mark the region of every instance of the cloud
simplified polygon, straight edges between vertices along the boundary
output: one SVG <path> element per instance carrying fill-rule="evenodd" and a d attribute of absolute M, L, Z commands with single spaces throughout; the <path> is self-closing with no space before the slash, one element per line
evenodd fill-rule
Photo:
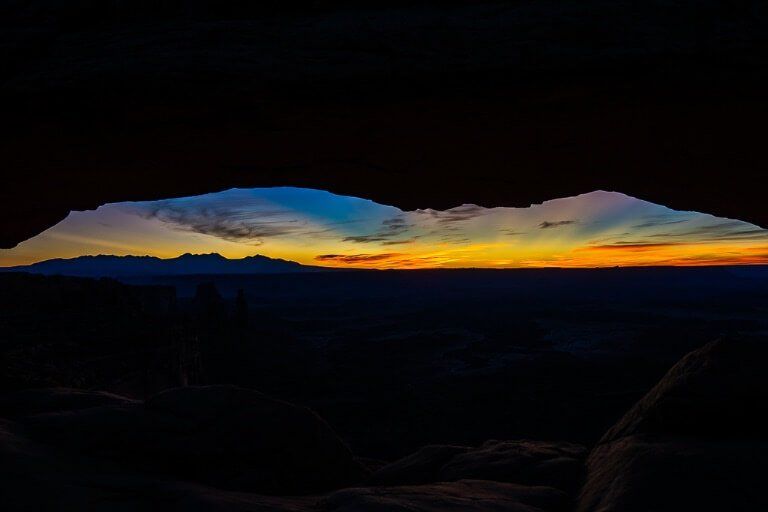
<path fill-rule="evenodd" d="M 414 243 L 415 242 L 417 238 L 415 237 L 413 238 L 401 240 L 391 240 L 382 242 L 382 245 L 388 246 L 389 245 L 398 245 Z"/>
<path fill-rule="evenodd" d="M 362 243 L 381 242 L 389 240 L 385 237 L 380 236 L 371 234 L 372 235 L 364 235 L 348 236 L 343 238 L 342 241 L 347 242 Z"/>
<path fill-rule="evenodd" d="M 670 218 L 670 215 L 652 215 L 644 217 L 646 221 L 632 226 L 632 229 L 643 229 L 673 225 L 687 222 L 691 219 Z"/>
<path fill-rule="evenodd" d="M 327 254 L 315 256 L 315 260 L 321 263 L 349 265 L 367 268 L 397 269 L 398 268 L 423 268 L 439 266 L 451 260 L 451 258 L 435 255 L 429 255 L 413 256 L 406 253 L 387 253 L 373 254 L 364 253 L 347 255 L 337 254 Z"/>
<path fill-rule="evenodd" d="M 537 226 L 541 229 L 548 229 L 577 223 L 577 220 L 562 220 L 558 221 L 544 221 Z"/>
<path fill-rule="evenodd" d="M 213 236 L 229 241 L 249 243 L 253 245 L 262 245 L 265 238 L 311 233 L 306 228 L 306 223 L 298 219 L 288 217 L 293 212 L 282 210 L 245 210 L 234 207 L 211 205 L 177 205 L 170 202 L 163 202 L 148 209 L 137 212 L 145 218 L 155 219 L 171 225 L 176 229 Z"/>
<path fill-rule="evenodd" d="M 690 245 L 700 245 L 710 243 L 761 241 L 768 243 L 768 230 L 761 229 L 744 222 L 727 220 L 725 221 L 690 227 L 686 229 L 674 229 L 648 234 L 625 232 L 589 242 L 587 247 L 601 248 L 624 247 L 654 247 Z M 659 226 L 663 229 L 669 224 L 663 224 Z M 682 222 L 675 222 L 675 224 L 682 224 Z"/>
<path fill-rule="evenodd" d="M 764 240 L 768 241 L 768 231 L 740 221 L 725 221 L 696 227 L 683 231 L 675 231 L 648 235 L 648 237 L 659 238 L 693 238 L 699 241 L 728 241 L 751 240 Z"/>
<path fill-rule="evenodd" d="M 615 250 L 619 251 L 623 250 L 628 251 L 644 251 L 683 245 L 688 245 L 690 244 L 672 243 L 650 243 L 638 242 L 620 241 L 611 244 L 593 245 L 577 249 L 578 250 Z"/>
<path fill-rule="evenodd" d="M 400 253 L 384 253 L 380 254 L 354 254 L 350 255 L 330 254 L 319 255 L 315 257 L 315 260 L 321 262 L 335 262 L 347 264 L 368 263 L 374 263 L 404 256 Z"/>
<path fill-rule="evenodd" d="M 409 231 L 414 225 L 408 223 L 403 217 L 395 217 L 383 220 L 379 229 L 373 233 L 361 235 L 353 235 L 342 238 L 342 241 L 346 242 L 363 243 L 367 243 L 380 242 L 384 245 L 392 245 L 411 242 L 413 240 L 392 240 L 403 235 Z"/>
<path fill-rule="evenodd" d="M 439 237 L 439 241 L 448 244 L 453 244 L 460 245 L 464 244 L 471 243 L 471 239 L 469 237 L 458 234 L 454 235 L 446 234 Z"/>
<path fill-rule="evenodd" d="M 476 205 L 470 204 L 466 204 L 461 206 L 442 211 L 430 209 L 416 211 L 416 214 L 427 215 L 436 220 L 438 224 L 448 224 L 470 220 L 488 214 L 489 209 Z"/>
<path fill-rule="evenodd" d="M 382 221 L 382 225 L 387 226 L 393 227 L 397 229 L 401 228 L 407 224 L 406 220 L 401 217 L 396 217 L 394 218 L 386 219 Z"/>
<path fill-rule="evenodd" d="M 721 253 L 714 253 L 684 256 L 653 262 L 657 265 L 681 265 L 685 266 L 698 265 L 702 266 L 715 265 L 751 265 L 755 264 L 764 265 L 768 263 L 768 252 L 760 253 L 736 254 L 723 256 Z"/>

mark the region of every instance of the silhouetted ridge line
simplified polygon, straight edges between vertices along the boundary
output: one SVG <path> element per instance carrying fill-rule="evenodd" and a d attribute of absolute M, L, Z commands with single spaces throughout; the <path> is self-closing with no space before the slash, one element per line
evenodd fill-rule
<path fill-rule="evenodd" d="M 28 265 L 2 268 L 0 271 L 19 271 L 50 275 L 65 275 L 85 277 L 103 277 L 214 274 L 267 274 L 329 271 L 334 269 L 316 266 L 306 266 L 296 262 L 259 255 L 245 257 L 240 259 L 229 259 L 217 253 L 203 254 L 194 254 L 186 253 L 176 258 L 164 259 L 151 256 L 118 256 L 108 255 L 84 256 L 68 259 L 57 258 Z"/>

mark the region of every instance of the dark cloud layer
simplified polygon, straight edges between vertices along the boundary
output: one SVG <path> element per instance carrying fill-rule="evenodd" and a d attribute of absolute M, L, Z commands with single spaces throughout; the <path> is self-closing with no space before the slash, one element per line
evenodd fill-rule
<path fill-rule="evenodd" d="M 395 245 L 399 245 L 408 244 L 416 242 L 416 241 L 418 237 L 414 237 L 412 238 L 400 240 L 390 240 L 382 242 L 382 245 L 386 246 Z"/>
<path fill-rule="evenodd" d="M 768 241 L 768 231 L 755 227 L 740 221 L 732 221 L 728 220 L 694 227 L 689 229 L 655 233 L 644 235 L 640 238 L 632 238 L 631 233 L 623 233 L 629 238 L 622 238 L 608 242 L 604 240 L 600 243 L 593 243 L 590 247 L 596 249 L 622 249 L 635 250 L 695 244 L 760 240 Z M 680 224 L 686 221 L 672 221 L 662 222 L 659 226 L 665 227 L 671 224 Z M 638 227 L 643 225 L 633 226 Z"/>
<path fill-rule="evenodd" d="M 394 245 L 406 243 L 413 240 L 412 238 L 407 240 L 396 239 L 406 233 L 413 227 L 413 224 L 409 224 L 403 217 L 396 217 L 383 220 L 379 229 L 373 233 L 362 235 L 347 236 L 341 241 L 359 243 L 370 243 L 379 242 L 383 245 Z"/>
<path fill-rule="evenodd" d="M 648 237 L 661 238 L 691 238 L 700 241 L 727 241 L 750 240 L 764 240 L 768 241 L 768 231 L 755 227 L 740 221 L 726 221 L 697 227 L 683 231 L 676 231 L 652 234 Z"/>
<path fill-rule="evenodd" d="M 470 220 L 488 214 L 488 209 L 475 205 L 468 204 L 442 211 L 434 210 L 420 210 L 419 213 L 428 215 L 435 219 L 438 224 L 448 224 Z"/>
<path fill-rule="evenodd" d="M 315 257 L 315 260 L 321 262 L 336 262 L 348 264 L 380 262 L 403 256 L 401 253 L 383 253 L 381 254 L 354 254 L 350 255 L 330 254 L 319 255 Z"/>
<path fill-rule="evenodd" d="M 584 249 L 613 250 L 648 250 L 681 245 L 676 243 L 648 243 L 636 242 L 621 241 L 610 244 L 598 245 L 593 245 Z"/>
<path fill-rule="evenodd" d="M 419 268 L 427 265 L 439 263 L 439 258 L 435 256 L 411 256 L 405 253 L 389 253 L 373 254 L 363 253 L 346 255 L 338 254 L 327 254 L 316 256 L 315 260 L 321 263 L 341 264 L 352 265 L 370 265 L 380 268 Z"/>
<path fill-rule="evenodd" d="M 254 245 L 261 245 L 265 238 L 300 234 L 306 231 L 305 225 L 297 219 L 285 218 L 291 212 L 276 210 L 244 211 L 236 208 L 217 206 L 184 207 L 166 203 L 162 203 L 148 210 L 143 211 L 142 215 L 146 218 L 153 218 L 174 226 L 175 229 L 214 236 L 228 241 L 248 243 Z"/>
<path fill-rule="evenodd" d="M 645 216 L 645 221 L 641 223 L 632 226 L 633 229 L 645 229 L 659 227 L 663 227 L 688 222 L 690 219 L 671 218 L 666 215 Z"/>
<path fill-rule="evenodd" d="M 574 224 L 578 221 L 574 220 L 561 220 L 559 221 L 543 221 L 537 226 L 541 229 L 548 229 L 568 225 Z"/>

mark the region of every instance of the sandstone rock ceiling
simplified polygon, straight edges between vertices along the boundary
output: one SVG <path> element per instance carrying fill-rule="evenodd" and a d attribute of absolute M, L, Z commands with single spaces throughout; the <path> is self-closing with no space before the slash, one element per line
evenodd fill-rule
<path fill-rule="evenodd" d="M 520 206 L 598 189 L 615 190 L 679 209 L 693 209 L 768 225 L 764 188 L 758 185 L 768 167 L 765 149 L 766 9 L 760 2 L 674 1 L 623 2 L 592 0 L 567 3 L 525 0 L 493 2 L 323 2 L 300 1 L 263 3 L 233 1 L 116 2 L 34 0 L 30 2 L 0 1 L 1 109 L 3 116 L 0 157 L 5 182 L 0 191 L 0 246 L 9 247 L 51 226 L 73 209 L 89 209 L 107 202 L 187 195 L 234 187 L 298 185 L 365 197 L 404 208 L 446 208 L 469 202 L 490 206 Z"/>

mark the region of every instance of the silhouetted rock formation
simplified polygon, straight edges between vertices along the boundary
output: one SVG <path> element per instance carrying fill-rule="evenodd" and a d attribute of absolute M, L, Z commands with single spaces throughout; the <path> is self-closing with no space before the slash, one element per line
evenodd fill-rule
<path fill-rule="evenodd" d="M 157 276 L 210 275 L 263 274 L 302 273 L 335 270 L 323 267 L 302 265 L 297 262 L 257 255 L 236 259 L 226 258 L 217 253 L 205 254 L 191 254 L 187 253 L 178 257 L 165 259 L 151 256 L 116 256 L 112 255 L 82 256 L 67 259 L 59 258 L 42 261 L 28 265 L 9 267 L 0 267 L 0 272 L 25 272 L 48 275 L 62 275 L 78 277 L 91 277 L 132 278 Z"/>
<path fill-rule="evenodd" d="M 409 485 L 443 481 L 441 474 L 442 468 L 456 456 L 467 452 L 471 448 L 462 446 L 440 445 L 429 445 L 408 456 L 386 465 L 375 472 L 372 477 L 373 482 L 380 485 Z"/>
<path fill-rule="evenodd" d="M 768 347 L 758 343 L 718 341 L 688 354 L 668 372 L 666 376 L 612 428 L 606 433 L 589 457 L 587 481 L 581 494 L 579 510 L 583 512 L 610 512 L 702 510 L 761 510 L 768 507 L 768 497 L 763 489 L 768 451 L 768 372 L 764 369 L 768 358 Z"/>
<path fill-rule="evenodd" d="M 366 476 L 366 470 L 354 460 L 348 448 L 322 419 L 308 409 L 270 398 L 260 393 L 231 386 L 210 386 L 173 389 L 156 395 L 145 404 L 150 414 L 159 414 L 196 426 L 191 432 L 168 439 L 163 449 L 166 457 L 178 462 L 180 470 L 192 469 L 199 478 L 227 487 L 271 494 L 304 494 L 322 491 L 356 483 Z"/>
<path fill-rule="evenodd" d="M 161 504 L 165 510 L 228 510 L 332 512 L 371 511 L 398 509 L 433 511 L 456 509 L 471 511 L 517 510 L 554 512 L 563 510 L 570 501 L 566 493 L 547 486 L 528 486 L 515 482 L 464 479 L 457 470 L 459 481 L 407 486 L 363 487 L 348 488 L 322 496 L 286 498 L 264 496 L 253 492 L 296 494 L 348 486 L 362 479 L 366 473 L 328 426 L 310 411 L 243 389 L 227 386 L 170 389 L 153 397 L 144 404 L 105 393 L 60 389 L 34 390 L 5 395 L 0 402 L 5 419 L 0 420 L 0 493 L 6 510 L 50 509 L 63 510 L 112 510 L 136 510 Z M 504 459 L 517 459 L 517 466 L 526 465 L 526 461 L 562 450 L 570 454 L 573 448 L 530 442 L 521 443 L 488 443 L 478 450 L 466 448 L 461 452 L 506 452 Z M 478 461 L 494 458 L 474 456 L 465 474 L 483 473 L 477 466 Z M 495 473 L 501 478 L 525 475 L 528 470 L 518 466 L 516 471 Z M 215 488 L 201 486 L 194 481 L 214 484 Z M 525 453 L 517 458 L 508 452 Z"/>
<path fill-rule="evenodd" d="M 0 84 L 0 109 L 5 120 L 1 167 L 14 170 L 0 201 L 0 246 L 11 246 L 61 220 L 69 212 L 121 200 L 140 200 L 203 193 L 235 186 L 308 185 L 411 209 L 452 207 L 470 201 L 486 206 L 520 206 L 600 188 L 615 190 L 680 209 L 696 209 L 768 225 L 761 187 L 751 187 L 767 164 L 761 128 L 765 115 L 766 10 L 759 0 L 719 1 L 612 2 L 589 0 L 559 4 L 529 0 L 458 2 L 304 2 L 282 9 L 251 2 L 175 1 L 61 2 L 38 0 L 1 4 L 0 38 L 6 78 Z M 725 167 L 740 179 L 722 179 Z"/>
<path fill-rule="evenodd" d="M 583 461 L 587 451 L 584 447 L 568 443 L 554 443 L 526 440 L 522 441 L 489 441 L 476 448 L 453 446 L 428 446 L 411 455 L 382 468 L 373 475 L 373 481 L 380 484 L 415 484 L 475 479 L 554 487 L 573 492 L 582 479 Z"/>
<path fill-rule="evenodd" d="M 229 386 L 177 388 L 157 395 L 144 404 L 94 393 L 56 389 L 22 393 L 4 398 L 1 404 L 12 404 L 32 398 L 32 408 L 16 407 L 8 417 L 14 420 L 32 440 L 57 446 L 71 453 L 96 458 L 142 471 L 206 482 L 220 487 L 272 494 L 303 494 L 328 490 L 354 484 L 366 476 L 366 472 L 328 425 L 310 410 L 266 397 L 259 393 Z M 65 402 L 71 403 L 71 410 L 61 410 Z"/>
<path fill-rule="evenodd" d="M 203 510 L 214 512 L 257 511 L 274 511 L 297 512 L 307 510 L 316 498 L 281 498 L 227 491 L 193 483 L 180 481 L 151 471 L 140 472 L 114 462 L 69 450 L 32 441 L 25 434 L 21 424 L 0 420 L 0 505 L 4 512 L 55 511 L 60 512 L 80 512 L 84 510 L 97 512 L 164 510 L 176 511 Z"/>
<path fill-rule="evenodd" d="M 339 491 L 319 501 L 320 510 L 331 512 L 377 512 L 391 510 L 434 512 L 453 510 L 470 512 L 523 511 L 529 512 L 562 511 L 567 509 L 568 503 L 566 495 L 560 491 L 546 487 L 534 487 L 515 484 L 476 480 L 464 480 L 456 482 L 430 484 L 417 486 L 356 488 Z"/>
<path fill-rule="evenodd" d="M 158 394 L 144 403 L 104 393 L 58 389 L 18 392 L 0 398 L 0 498 L 5 510 L 144 510 L 154 507 L 172 510 L 311 512 L 357 512 L 395 510 L 434 512 L 441 510 L 555 512 L 571 509 L 585 449 L 572 444 L 525 441 L 489 441 L 478 447 L 430 446 L 382 468 L 369 479 L 376 484 L 357 487 L 367 474 L 324 421 L 307 409 L 268 398 L 262 394 L 230 386 L 178 388 Z M 767 452 L 768 378 L 764 370 L 768 347 L 745 341 L 712 343 L 687 355 L 605 435 L 588 459 L 588 474 L 576 505 L 580 512 L 700 511 L 763 510 L 768 504 L 763 488 Z M 302 497 L 267 496 L 255 493 L 327 493 Z"/>

